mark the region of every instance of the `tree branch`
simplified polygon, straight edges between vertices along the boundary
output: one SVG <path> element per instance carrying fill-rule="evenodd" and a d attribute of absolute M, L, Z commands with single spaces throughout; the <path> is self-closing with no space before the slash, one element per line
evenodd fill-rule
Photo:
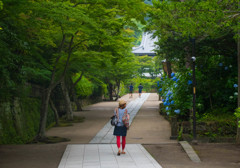
<path fill-rule="evenodd" d="M 68 55 L 66 64 L 64 69 L 62 77 L 63 76 L 64 77 L 66 73 L 68 65 L 69 65 L 69 62 L 72 50 L 72 46 L 74 37 L 74 35 L 72 35 L 69 45 L 68 51 Z"/>
<path fill-rule="evenodd" d="M 73 83 L 72 87 L 74 88 L 79 81 L 81 80 L 84 73 L 85 72 L 82 72 L 79 78 Z"/>
<path fill-rule="evenodd" d="M 58 62 L 59 62 L 61 55 L 59 55 L 56 59 L 54 64 L 52 73 L 51 78 L 50 87 L 53 83 L 55 78 L 56 67 Z M 64 43 L 65 43 L 66 36 L 67 35 L 63 34 L 63 37 L 60 45 L 59 48 L 58 52 L 60 53 L 62 51 Z"/>
<path fill-rule="evenodd" d="M 83 40 L 76 44 L 72 47 L 72 50 L 84 42 L 88 40 L 89 39 L 84 39 L 86 40 Z"/>

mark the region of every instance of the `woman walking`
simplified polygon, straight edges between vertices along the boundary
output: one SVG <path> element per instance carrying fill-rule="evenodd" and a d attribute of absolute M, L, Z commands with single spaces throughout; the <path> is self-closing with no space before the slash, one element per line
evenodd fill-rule
<path fill-rule="evenodd" d="M 126 143 L 127 128 L 124 124 L 125 120 L 127 123 L 129 120 L 129 116 L 128 112 L 126 108 L 126 102 L 124 100 L 120 100 L 119 103 L 119 107 L 115 109 L 114 113 L 115 113 L 116 116 L 117 114 L 118 122 L 114 129 L 113 135 L 115 135 L 117 140 L 118 154 L 117 152 L 118 157 L 120 154 L 125 154 L 125 151 L 124 151 Z M 121 152 L 121 148 L 120 137 L 122 137 L 122 150 Z"/>

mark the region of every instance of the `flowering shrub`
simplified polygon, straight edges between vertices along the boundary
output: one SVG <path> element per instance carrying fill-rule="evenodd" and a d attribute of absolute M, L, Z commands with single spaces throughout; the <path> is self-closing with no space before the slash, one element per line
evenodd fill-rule
<path fill-rule="evenodd" d="M 161 79 L 157 82 L 158 90 L 159 93 L 162 98 L 162 101 L 165 108 L 164 109 L 168 115 L 172 116 L 177 115 L 183 116 L 188 114 L 190 108 L 191 110 L 192 106 L 192 83 L 191 79 L 192 77 L 190 71 L 186 71 L 186 72 L 179 74 L 181 73 L 173 73 L 171 74 L 171 78 L 169 78 L 165 75 L 163 75 Z"/>

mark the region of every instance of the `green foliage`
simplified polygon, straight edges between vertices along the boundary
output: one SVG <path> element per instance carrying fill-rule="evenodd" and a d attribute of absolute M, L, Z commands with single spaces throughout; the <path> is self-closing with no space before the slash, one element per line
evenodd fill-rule
<path fill-rule="evenodd" d="M 208 122 L 212 121 L 221 122 L 234 122 L 236 121 L 236 117 L 230 113 L 228 112 L 230 111 L 224 111 L 223 109 L 219 108 L 220 109 L 216 109 L 213 111 L 206 113 L 203 114 L 198 116 L 197 119 L 200 122 Z"/>
<path fill-rule="evenodd" d="M 77 95 L 82 97 L 83 98 L 90 96 L 93 92 L 94 88 L 94 84 L 85 77 L 83 76 L 82 80 L 76 85 Z M 73 77 L 75 78 L 76 80 L 79 76 L 77 75 Z"/>
<path fill-rule="evenodd" d="M 150 18 L 149 25 L 149 29 L 156 30 L 156 34 L 160 35 L 165 41 L 170 36 L 172 36 L 172 32 L 176 32 L 176 33 L 188 38 L 189 36 L 196 37 L 203 36 L 207 34 L 211 35 L 215 35 L 219 29 L 226 29 L 230 28 L 235 29 L 236 25 L 236 21 L 237 17 L 235 16 L 235 12 L 228 12 L 231 11 L 237 11 L 238 7 L 238 0 L 224 1 L 220 4 L 218 0 L 214 0 L 200 1 L 195 0 L 191 1 L 177 2 L 161 1 L 153 1 L 153 7 L 149 8 Z"/>
<path fill-rule="evenodd" d="M 140 84 L 141 83 L 143 87 L 142 91 L 145 92 L 155 92 L 156 90 L 156 85 L 155 87 L 156 81 L 158 79 L 148 79 L 139 77 L 135 77 L 137 78 L 134 78 L 130 80 L 129 81 L 126 86 L 127 91 L 125 92 L 128 93 L 129 91 L 129 90 L 128 86 L 132 83 L 134 87 L 134 92 L 138 92 L 138 87 Z"/>
<path fill-rule="evenodd" d="M 183 133 L 183 126 L 181 126 L 179 133 L 178 131 L 178 135 L 177 139 L 178 141 L 182 141 L 183 139 L 182 135 Z"/>
<path fill-rule="evenodd" d="M 0 2 L 0 10 L 2 10 L 3 6 L 3 2 L 1 0 Z"/>
<path fill-rule="evenodd" d="M 239 28 L 238 20 L 239 16 L 238 0 L 223 1 L 213 0 L 200 1 L 196 0 L 188 1 L 159 1 L 155 0 L 152 7 L 149 7 L 149 17 L 147 30 L 152 31 L 158 39 L 157 46 L 157 54 L 161 60 L 165 59 L 171 63 L 172 70 L 176 72 L 176 77 L 184 78 L 185 82 L 181 83 L 181 78 L 177 83 L 177 87 L 173 87 L 174 83 L 171 79 L 163 79 L 163 81 L 159 81 L 159 87 L 162 91 L 160 93 L 163 97 L 165 102 L 168 95 L 170 100 L 174 100 L 174 104 L 169 103 L 169 99 L 165 104 L 170 115 L 174 112 L 176 108 L 180 110 L 179 118 L 186 114 L 185 119 L 189 119 L 188 109 L 192 108 L 191 102 L 192 88 L 186 85 L 186 81 L 192 78 L 186 74 L 186 69 L 192 68 L 192 56 L 196 56 L 196 107 L 198 120 L 205 122 L 218 122 L 217 128 L 203 134 L 214 137 L 225 134 L 231 136 L 235 134 L 235 125 L 236 118 L 233 117 L 233 112 L 237 105 L 238 94 L 237 81 L 237 76 L 238 70 L 237 59 L 236 44 L 237 31 Z M 218 127 L 224 128 L 221 131 Z M 195 43 L 195 53 L 193 50 Z M 225 130 L 230 130 L 230 134 Z"/>
<path fill-rule="evenodd" d="M 155 77 L 154 68 L 154 62 L 153 57 L 150 57 L 146 55 L 147 56 L 141 56 L 137 57 L 139 63 L 138 67 L 139 66 L 138 70 L 139 76 L 143 78 L 144 77 L 144 73 L 149 73 L 152 77 L 153 78 Z"/>
<path fill-rule="evenodd" d="M 68 90 L 72 87 L 70 79 L 78 80 L 79 74 L 84 73 L 84 77 L 77 87 L 78 96 L 82 98 L 90 96 L 94 97 L 99 96 L 106 92 L 108 86 L 111 82 L 115 87 L 131 78 L 137 70 L 136 60 L 131 51 L 132 44 L 134 40 L 133 33 L 129 28 L 136 27 L 145 22 L 144 18 L 146 10 L 146 6 L 142 0 L 87 0 L 83 1 L 77 0 L 60 2 L 55 0 L 42 1 L 14 0 L 1 0 L 0 3 L 0 63 L 0 102 L 8 102 L 12 99 L 20 97 L 24 100 L 29 96 L 25 91 L 24 87 L 26 83 L 35 84 L 43 88 L 51 88 L 56 85 L 62 79 L 66 80 Z M 3 125 L 9 126 L 9 133 L 3 143 L 9 142 L 14 143 L 18 141 L 22 143 L 26 142 L 38 129 L 34 124 L 39 125 L 39 117 L 35 116 L 36 120 L 31 120 L 31 116 L 23 112 L 27 107 L 21 106 L 21 115 L 26 115 L 24 122 L 32 121 L 28 127 L 35 130 L 25 130 L 28 135 L 18 134 L 11 125 L 14 124 L 11 120 Z M 33 111 L 40 114 L 39 109 L 40 102 Z M 19 140 L 9 140 L 9 137 L 18 137 Z M 48 117 L 51 122 L 52 117 L 52 113 Z M 122 94 L 122 85 L 120 88 L 120 94 Z M 139 35 L 142 28 L 139 28 Z M 3 1 L 4 7 L 2 6 Z"/>
<path fill-rule="evenodd" d="M 133 43 L 134 46 L 139 46 L 141 43 L 142 39 L 142 35 L 144 31 L 145 30 L 143 30 L 145 26 L 135 19 L 133 19 L 134 26 L 127 27 L 127 30 L 132 31 L 134 31 L 134 34 L 130 34 L 130 37 L 134 37 L 135 39 Z"/>
<path fill-rule="evenodd" d="M 238 127 L 240 127 L 240 119 L 239 121 L 240 115 L 240 108 L 237 108 L 235 111 L 234 115 L 235 113 L 235 115 L 238 119 Z"/>
<path fill-rule="evenodd" d="M 128 94 L 128 90 L 126 88 L 124 84 L 124 82 L 121 82 L 120 86 L 120 90 L 119 95 L 120 97 L 126 94 Z"/>

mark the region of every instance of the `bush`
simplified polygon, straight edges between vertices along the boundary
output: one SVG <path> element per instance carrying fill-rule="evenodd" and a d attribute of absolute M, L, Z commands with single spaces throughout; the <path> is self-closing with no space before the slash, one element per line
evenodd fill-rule
<path fill-rule="evenodd" d="M 191 74 L 189 70 L 187 72 L 187 70 L 183 73 L 173 73 L 171 74 L 171 78 L 169 78 L 165 75 L 162 76 L 160 81 L 157 82 L 158 88 L 158 93 L 161 95 L 164 106 L 164 110 L 165 110 L 167 114 L 171 116 L 176 115 L 183 118 L 188 116 L 189 115 L 189 111 L 192 107 L 192 95 L 191 90 L 192 92 L 192 87 Z"/>

